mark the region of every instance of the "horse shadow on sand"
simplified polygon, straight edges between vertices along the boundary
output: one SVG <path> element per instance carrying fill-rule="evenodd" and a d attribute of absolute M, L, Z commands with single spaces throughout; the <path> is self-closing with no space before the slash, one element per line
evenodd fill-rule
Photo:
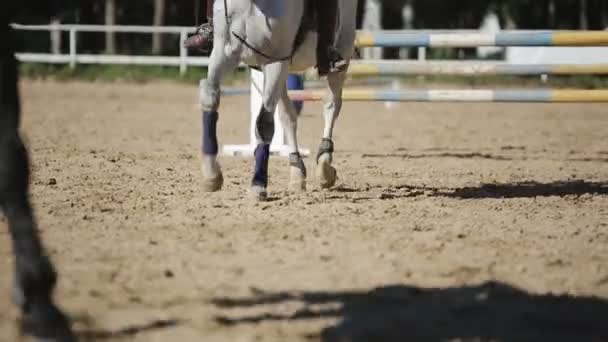
<path fill-rule="evenodd" d="M 410 185 L 406 184 L 388 187 L 384 190 L 383 199 L 424 196 L 433 197 L 445 197 L 459 199 L 514 198 L 525 198 L 559 196 L 608 195 L 608 182 L 570 179 L 549 182 L 529 181 L 504 183 L 490 183 L 473 186 L 451 188 Z M 502 146 L 500 151 L 527 151 L 533 155 L 508 155 L 497 154 L 492 151 L 472 151 L 465 149 L 452 149 L 434 148 L 424 149 L 417 153 L 402 148 L 393 153 L 385 154 L 364 154 L 362 158 L 393 158 L 412 159 L 435 158 L 462 159 L 485 159 L 498 161 L 531 160 L 546 160 L 546 157 L 535 155 L 546 151 L 533 151 L 521 146 Z M 570 151 L 570 156 L 564 159 L 554 159 L 560 161 L 608 163 L 608 151 L 598 151 L 591 157 L 579 151 Z M 356 192 L 358 189 L 351 189 L 347 192 Z"/>
<path fill-rule="evenodd" d="M 476 186 L 472 186 L 453 188 L 445 188 L 402 185 L 395 187 L 399 190 L 415 193 L 425 194 L 431 197 L 444 197 L 460 199 L 512 198 L 523 198 L 544 197 L 559 196 L 557 197 L 592 195 L 608 195 L 608 183 L 580 180 L 568 180 L 564 181 L 555 181 L 546 183 L 534 181 L 530 181 L 507 183 L 487 183 Z"/>
<path fill-rule="evenodd" d="M 601 182 L 581 180 L 566 180 L 549 182 L 527 181 L 507 183 L 485 183 L 473 186 L 455 187 L 437 187 L 418 185 L 403 184 L 386 187 L 374 186 L 364 189 L 352 188 L 343 185 L 330 190 L 339 196 L 328 196 L 324 199 L 332 199 L 343 200 L 345 195 L 352 201 L 357 202 L 369 200 L 392 200 L 405 198 L 426 197 L 440 197 L 456 199 L 508 199 L 523 198 L 580 196 L 588 195 L 595 196 L 608 195 L 608 182 Z M 381 192 L 373 196 L 369 195 L 370 191 Z"/>
<path fill-rule="evenodd" d="M 337 324 L 325 327 L 318 333 L 306 336 L 311 340 L 319 340 L 323 342 L 412 341 L 579 341 L 608 341 L 608 300 L 594 297 L 576 297 L 565 295 L 537 295 L 500 282 L 488 282 L 480 285 L 448 288 L 424 288 L 402 285 L 385 286 L 367 291 L 323 292 L 264 292 L 257 290 L 250 298 L 215 298 L 212 303 L 222 310 L 223 316 L 217 316 L 217 322 L 226 327 L 267 322 L 279 323 L 327 318 L 339 319 Z M 257 308 L 256 312 L 266 311 L 257 315 L 236 317 L 230 310 L 246 309 Z M 279 310 L 288 303 L 298 302 L 302 308 L 294 313 L 286 314 Z"/>
<path fill-rule="evenodd" d="M 561 159 L 531 156 L 519 156 L 503 155 L 491 153 L 473 152 L 441 152 L 439 153 L 398 153 L 376 154 L 363 154 L 362 158 L 389 158 L 412 159 L 427 159 L 440 158 L 463 159 L 475 159 L 499 161 L 522 161 L 539 160 L 556 161 L 581 162 L 608 163 L 608 158 L 603 156 L 595 157 L 584 156 L 578 157 L 572 157 Z"/>
<path fill-rule="evenodd" d="M 411 150 L 404 148 L 399 148 L 392 152 L 386 153 L 366 153 L 362 154 L 362 158 L 367 159 L 385 159 L 389 158 L 406 159 L 458 159 L 469 160 L 474 159 L 500 161 L 528 161 L 533 160 L 546 161 L 579 162 L 608 163 L 608 151 L 598 151 L 594 152 L 582 151 L 569 151 L 567 156 L 551 156 L 554 152 L 545 149 L 535 150 L 529 149 L 523 146 L 502 146 L 499 150 L 483 149 L 474 151 L 462 148 L 428 148 L 417 150 Z"/>
<path fill-rule="evenodd" d="M 122 327 L 113 329 L 99 328 L 93 318 L 87 314 L 81 314 L 72 315 L 72 320 L 75 327 L 75 332 L 80 342 L 109 341 L 124 340 L 129 341 L 133 339 L 138 335 L 142 333 L 146 333 L 155 332 L 167 329 L 172 329 L 185 323 L 179 319 L 152 320 L 136 324 L 126 325 Z"/>

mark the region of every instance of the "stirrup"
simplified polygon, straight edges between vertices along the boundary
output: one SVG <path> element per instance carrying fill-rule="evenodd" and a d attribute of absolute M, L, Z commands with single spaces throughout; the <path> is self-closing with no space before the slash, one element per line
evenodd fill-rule
<path fill-rule="evenodd" d="M 348 64 L 346 60 L 342 57 L 335 47 L 329 47 L 327 51 L 327 53 L 329 61 L 330 72 L 333 73 L 341 72 L 345 70 Z"/>
<path fill-rule="evenodd" d="M 208 22 L 206 23 L 204 23 L 198 27 L 197 28 L 195 32 L 195 34 L 203 35 L 204 36 L 213 37 L 214 28 L 212 24 Z"/>
<path fill-rule="evenodd" d="M 330 72 L 332 73 L 336 73 L 345 71 L 348 64 L 345 59 L 342 59 L 338 60 L 330 61 Z"/>

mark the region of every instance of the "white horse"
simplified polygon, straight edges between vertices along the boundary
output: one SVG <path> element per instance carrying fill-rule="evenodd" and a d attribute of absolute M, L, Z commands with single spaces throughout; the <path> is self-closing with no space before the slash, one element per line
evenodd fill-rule
<path fill-rule="evenodd" d="M 316 65 L 316 54 L 317 34 L 309 19 L 311 15 L 307 0 L 217 0 L 214 9 L 214 21 L 215 29 L 214 46 L 211 55 L 207 80 L 200 81 L 200 98 L 203 110 L 203 134 L 202 159 L 203 185 L 205 191 L 219 191 L 224 183 L 220 166 L 217 160 L 218 146 L 216 131 L 220 101 L 220 83 L 225 75 L 235 70 L 240 62 L 259 68 L 264 73 L 263 102 L 256 123 L 257 146 L 255 152 L 255 169 L 251 187 L 251 192 L 256 200 L 265 200 L 267 196 L 269 148 L 274 132 L 274 113 L 277 105 L 282 107 L 280 120 L 284 128 L 289 149 L 290 175 L 289 189 L 299 191 L 306 190 L 306 169 L 298 150 L 297 137 L 297 113 L 288 95 L 286 81 L 290 71 L 302 71 Z M 330 73 L 327 77 L 329 91 L 324 106 L 325 125 L 317 158 L 317 177 L 322 188 L 331 188 L 335 183 L 338 174 L 332 165 L 333 143 L 332 138 L 335 121 L 339 114 L 342 103 L 342 92 L 346 74 L 346 70 L 338 73 Z M 336 48 L 348 63 L 354 52 L 357 0 L 338 0 L 339 15 L 336 33 Z"/>

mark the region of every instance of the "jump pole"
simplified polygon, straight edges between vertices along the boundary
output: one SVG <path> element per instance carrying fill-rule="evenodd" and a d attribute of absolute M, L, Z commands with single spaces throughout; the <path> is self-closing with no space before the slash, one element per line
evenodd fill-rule
<path fill-rule="evenodd" d="M 573 89 L 537 89 L 505 89 L 489 90 L 485 89 L 449 90 L 366 90 L 345 89 L 343 93 L 343 101 L 381 101 L 404 102 L 504 102 L 537 103 L 593 103 L 608 102 L 608 89 L 593 90 Z M 300 101 L 320 101 L 326 96 L 326 92 L 322 90 L 301 90 L 297 91 L 290 91 L 290 99 Z"/>
<path fill-rule="evenodd" d="M 375 31 L 358 31 L 355 44 L 359 47 L 425 47 L 429 48 L 438 47 L 469 47 L 492 46 L 500 47 L 517 46 L 608 46 L 608 31 L 506 31 L 493 34 L 481 33 L 464 33 L 448 31 L 444 33 L 428 32 Z"/>

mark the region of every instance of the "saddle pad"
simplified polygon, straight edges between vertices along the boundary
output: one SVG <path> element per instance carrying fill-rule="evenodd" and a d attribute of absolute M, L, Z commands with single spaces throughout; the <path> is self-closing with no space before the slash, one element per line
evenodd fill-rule
<path fill-rule="evenodd" d="M 287 6 L 288 6 L 287 1 L 283 0 L 254 0 L 255 8 L 264 15 L 270 18 L 278 18 L 284 16 L 286 12 Z"/>

